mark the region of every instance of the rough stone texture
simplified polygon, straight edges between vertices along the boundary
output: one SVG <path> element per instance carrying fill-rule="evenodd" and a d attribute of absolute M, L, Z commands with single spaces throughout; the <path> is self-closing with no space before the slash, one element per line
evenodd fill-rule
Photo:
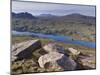
<path fill-rule="evenodd" d="M 11 61 L 14 61 L 18 58 L 16 56 L 12 55 L 11 57 Z"/>
<path fill-rule="evenodd" d="M 41 72 L 47 72 L 62 71 L 77 70 L 81 70 L 94 69 L 96 67 L 95 62 L 96 62 L 95 60 L 95 56 L 93 55 L 87 55 L 75 49 L 71 48 L 66 49 L 66 50 L 61 46 L 60 46 L 55 43 L 51 43 L 44 45 L 46 46 L 41 47 L 41 41 L 39 40 L 28 40 L 30 41 L 26 41 L 24 42 L 18 43 L 12 46 L 12 53 L 11 57 L 12 65 L 11 70 L 12 68 L 12 74 L 19 74 L 24 73 Z M 15 60 L 17 59 L 22 59 L 20 60 Z"/>
<path fill-rule="evenodd" d="M 64 50 L 64 48 L 63 47 L 58 45 L 54 43 L 51 43 L 46 45 L 42 48 L 49 53 L 50 52 L 54 52 L 65 53 Z"/>
<path fill-rule="evenodd" d="M 87 69 L 96 68 L 96 64 L 94 63 L 96 63 L 95 56 L 80 56 L 78 59 L 81 63 L 82 66 L 85 66 L 83 67 Z"/>
<path fill-rule="evenodd" d="M 75 60 L 73 60 L 70 58 L 69 58 L 63 54 L 56 52 L 51 52 L 42 56 L 38 59 L 38 62 L 41 68 L 44 68 L 47 63 L 49 63 L 49 66 L 46 66 L 50 68 L 48 69 L 52 69 L 49 71 L 53 70 L 51 71 L 55 71 L 68 70 L 75 70 L 76 66 L 76 63 L 73 61 Z"/>
<path fill-rule="evenodd" d="M 12 48 L 12 56 L 13 62 L 16 56 L 18 58 L 21 59 L 27 58 L 31 56 L 32 56 L 32 52 L 39 48 L 41 48 L 41 44 L 40 40 L 31 40 L 23 42 L 13 45 Z M 14 58 L 14 59 L 13 59 L 13 58 Z"/>
<path fill-rule="evenodd" d="M 80 53 L 81 52 L 77 50 L 72 48 L 68 48 L 69 53 L 71 53 L 73 55 L 79 55 Z"/>

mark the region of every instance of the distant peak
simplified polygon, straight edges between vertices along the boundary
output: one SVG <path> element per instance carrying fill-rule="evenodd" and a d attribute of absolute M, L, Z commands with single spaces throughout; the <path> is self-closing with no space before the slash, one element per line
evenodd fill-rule
<path fill-rule="evenodd" d="M 24 12 L 16 13 L 12 12 L 12 17 L 19 18 L 26 18 L 30 19 L 37 18 L 31 14 L 32 13 Z"/>

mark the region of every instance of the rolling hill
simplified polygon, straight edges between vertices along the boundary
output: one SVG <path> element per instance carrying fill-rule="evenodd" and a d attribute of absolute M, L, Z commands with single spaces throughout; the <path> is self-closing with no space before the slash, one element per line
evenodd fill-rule
<path fill-rule="evenodd" d="M 50 34 L 65 35 L 69 35 L 73 37 L 75 38 L 73 39 L 86 40 L 91 41 L 95 41 L 95 37 L 94 39 L 95 34 L 96 18 L 96 17 L 82 15 L 77 13 L 70 14 L 68 15 L 60 16 L 49 14 L 42 14 L 38 16 L 33 15 L 27 12 L 15 13 L 13 11 L 12 16 L 12 30 L 21 31 L 26 31 L 38 33 Z"/>

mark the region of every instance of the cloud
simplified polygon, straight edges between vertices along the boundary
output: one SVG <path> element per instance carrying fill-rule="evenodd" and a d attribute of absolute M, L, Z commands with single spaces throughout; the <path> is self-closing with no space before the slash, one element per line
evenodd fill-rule
<path fill-rule="evenodd" d="M 80 5 L 65 4 L 61 4 L 49 3 L 42 3 L 38 2 L 40 3 L 35 2 L 31 2 L 21 1 L 12 1 L 12 12 L 18 12 L 16 13 L 21 12 L 28 12 L 34 15 L 44 14 L 48 14 L 61 15 L 65 15 L 73 13 L 79 13 L 84 15 L 95 16 L 95 6 Z"/>

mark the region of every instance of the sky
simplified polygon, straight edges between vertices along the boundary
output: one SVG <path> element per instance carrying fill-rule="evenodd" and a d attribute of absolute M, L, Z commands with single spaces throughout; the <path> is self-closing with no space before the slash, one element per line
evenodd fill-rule
<path fill-rule="evenodd" d="M 84 15 L 91 16 L 95 16 L 95 6 L 83 5 L 78 5 L 66 4 L 62 4 L 48 3 L 39 3 L 35 2 L 21 1 L 12 1 L 12 12 L 18 13 L 21 12 L 28 12 L 34 15 L 47 14 L 51 14 L 60 16 L 65 15 L 76 13 L 78 13 Z"/>

